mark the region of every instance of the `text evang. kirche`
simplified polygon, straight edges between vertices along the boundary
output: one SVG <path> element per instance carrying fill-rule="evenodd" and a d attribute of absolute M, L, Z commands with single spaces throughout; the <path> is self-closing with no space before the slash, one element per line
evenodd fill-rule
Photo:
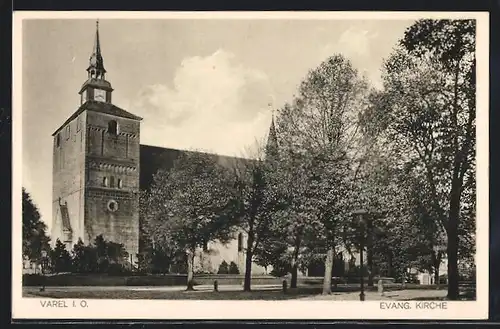
<path fill-rule="evenodd" d="M 393 310 L 399 310 L 418 309 L 441 310 L 447 309 L 447 302 L 424 301 L 418 302 L 411 302 L 405 301 L 407 302 L 380 302 L 380 309 Z"/>

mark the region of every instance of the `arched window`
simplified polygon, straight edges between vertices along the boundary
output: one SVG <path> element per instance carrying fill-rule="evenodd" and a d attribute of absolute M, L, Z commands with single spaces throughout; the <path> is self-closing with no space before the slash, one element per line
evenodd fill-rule
<path fill-rule="evenodd" d="M 238 235 L 238 252 L 241 252 L 243 249 L 243 235 L 244 234 L 240 233 Z"/>
<path fill-rule="evenodd" d="M 108 179 L 109 178 L 105 177 L 103 179 L 103 186 L 106 187 L 108 186 Z"/>
<path fill-rule="evenodd" d="M 112 120 L 108 122 L 108 133 L 110 134 L 117 135 L 118 133 L 118 123 L 114 120 Z"/>
<path fill-rule="evenodd" d="M 114 185 L 114 178 L 112 175 L 110 178 L 110 187 L 112 187 L 113 189 Z"/>
<path fill-rule="evenodd" d="M 118 188 L 122 189 L 121 188 L 123 187 L 123 183 L 121 179 L 119 179 L 117 180 L 118 184 L 117 182 Z"/>

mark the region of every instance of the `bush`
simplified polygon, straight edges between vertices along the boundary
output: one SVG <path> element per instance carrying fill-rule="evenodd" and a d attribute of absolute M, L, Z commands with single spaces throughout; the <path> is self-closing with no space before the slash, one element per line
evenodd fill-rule
<path fill-rule="evenodd" d="M 273 267 L 272 271 L 269 274 L 275 277 L 283 277 L 287 275 L 291 271 L 290 264 L 286 262 L 279 262 L 278 264 L 274 264 Z"/>
<path fill-rule="evenodd" d="M 224 259 L 221 264 L 220 263 L 219 268 L 217 274 L 229 274 L 229 270 L 227 262 Z"/>
<path fill-rule="evenodd" d="M 238 267 L 236 264 L 237 263 L 231 262 L 229 266 L 229 270 L 228 273 L 231 274 L 240 274 Z"/>
<path fill-rule="evenodd" d="M 48 276 L 44 278 L 40 275 L 36 274 L 23 274 L 23 286 L 40 286 L 45 282 L 47 286 L 59 287 L 76 286 L 182 286 L 186 287 L 187 275 L 183 274 L 149 275 L 139 275 L 135 272 L 134 275 L 86 274 L 63 274 Z M 224 274 L 222 275 L 212 274 L 210 275 L 194 276 L 195 285 L 212 285 L 214 280 L 218 280 L 219 286 L 224 285 L 240 285 L 244 277 L 240 274 L 238 275 Z M 261 284 L 274 284 L 279 285 L 282 283 L 281 279 L 269 276 L 252 276 L 252 284 L 258 285 Z M 299 282 L 304 282 L 305 278 L 299 278 Z M 323 281 L 315 281 L 318 284 Z"/>
<path fill-rule="evenodd" d="M 108 275 L 113 276 L 120 276 L 128 274 L 130 274 L 131 271 L 123 266 L 122 264 L 114 263 L 110 264 L 108 266 L 107 272 L 108 270 Z"/>
<path fill-rule="evenodd" d="M 187 279 L 187 275 L 172 275 L 168 274 L 166 275 L 157 275 L 145 276 L 127 277 L 126 282 L 126 286 L 182 286 L 186 285 Z"/>
<path fill-rule="evenodd" d="M 70 272 L 73 270 L 72 265 L 72 261 L 71 256 L 67 250 L 65 245 L 57 238 L 55 248 L 49 252 L 50 264 L 51 264 L 50 269 L 52 273 Z"/>
<path fill-rule="evenodd" d="M 24 274 L 23 276 L 23 280 L 22 282 L 23 286 L 41 286 L 43 283 L 44 277 L 41 276 L 43 275 L 37 274 Z"/>

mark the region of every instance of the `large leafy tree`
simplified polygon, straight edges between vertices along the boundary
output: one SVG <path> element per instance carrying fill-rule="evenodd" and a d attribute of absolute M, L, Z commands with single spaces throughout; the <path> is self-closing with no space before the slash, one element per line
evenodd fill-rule
<path fill-rule="evenodd" d="M 468 236 L 465 232 L 464 216 L 473 217 L 475 204 L 470 196 L 475 177 L 475 23 L 471 20 L 419 20 L 407 30 L 398 47 L 386 62 L 384 76 L 385 100 L 380 108 L 381 116 L 385 116 L 388 129 L 387 137 L 399 151 L 400 159 L 405 161 L 418 176 L 424 177 L 431 197 L 433 217 L 446 233 L 448 265 L 448 299 L 458 299 L 458 260 L 460 245 L 466 242 L 463 237 Z"/>
<path fill-rule="evenodd" d="M 22 194 L 23 227 L 22 231 L 23 235 L 23 256 L 24 256 L 31 260 L 38 260 L 41 256 L 41 250 L 51 250 L 49 245 L 50 239 L 46 232 L 47 228 L 46 224 L 41 219 L 41 217 L 37 207 L 34 203 L 29 193 L 23 188 Z"/>
<path fill-rule="evenodd" d="M 234 214 L 236 207 L 233 197 L 233 186 L 226 169 L 222 168 L 218 163 L 216 157 L 208 154 L 192 152 L 183 154 L 180 158 L 176 160 L 172 169 L 168 170 L 160 170 L 154 177 L 154 181 L 150 190 L 144 194 L 141 201 L 144 213 L 144 228 L 155 244 L 185 252 L 187 256 L 188 273 L 187 284 L 187 289 L 192 291 L 194 271 L 193 265 L 196 248 L 202 248 L 209 242 L 217 240 L 225 244 L 232 239 L 235 220 Z"/>
<path fill-rule="evenodd" d="M 281 141 L 280 146 L 284 155 L 280 159 L 286 177 L 289 170 L 289 196 L 290 204 L 299 206 L 287 208 L 292 213 L 285 217 L 291 218 L 298 231 L 306 236 L 316 236 L 315 240 L 319 243 L 317 249 L 326 253 L 324 293 L 330 293 L 332 271 L 335 253 L 341 242 L 336 240 L 342 223 L 350 218 L 350 209 L 354 195 L 350 186 L 355 183 L 354 177 L 355 167 L 361 156 L 358 145 L 361 141 L 360 116 L 368 103 L 368 85 L 365 79 L 361 77 L 348 60 L 341 55 L 335 55 L 328 58 L 316 68 L 311 70 L 300 85 L 298 94 L 293 104 L 285 106 L 279 113 L 278 126 L 278 135 Z M 285 182 L 286 178 L 279 181 Z"/>
<path fill-rule="evenodd" d="M 272 220 L 272 212 L 269 211 L 275 202 L 271 189 L 269 187 L 269 181 L 268 177 L 272 169 L 271 163 L 265 161 L 264 157 L 264 153 L 258 146 L 256 154 L 252 159 L 243 159 L 236 161 L 233 168 L 234 178 L 234 193 L 233 197 L 235 201 L 236 209 L 235 217 L 239 218 L 239 226 L 246 232 L 245 264 L 244 291 L 251 291 L 251 271 L 256 252 L 270 237 L 270 227 Z"/>

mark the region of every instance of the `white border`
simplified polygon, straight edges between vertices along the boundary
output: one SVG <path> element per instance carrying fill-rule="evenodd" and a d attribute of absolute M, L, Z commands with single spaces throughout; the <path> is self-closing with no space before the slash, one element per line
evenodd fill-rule
<path fill-rule="evenodd" d="M 12 249 L 12 318 L 65 319 L 85 318 L 92 319 L 316 319 L 321 320 L 344 319 L 486 319 L 488 315 L 488 292 L 489 260 L 488 256 L 489 226 L 489 143 L 488 139 L 489 89 L 489 14 L 485 12 L 118 12 L 52 12 L 48 11 L 38 12 L 14 12 L 13 23 L 13 163 L 13 175 L 12 200 L 13 204 Z M 369 19 L 392 20 L 428 18 L 468 18 L 477 20 L 477 117 L 476 121 L 477 143 L 477 300 L 468 302 L 448 302 L 446 310 L 413 309 L 407 310 L 381 310 L 380 302 L 336 301 L 216 301 L 122 300 L 87 300 L 87 308 L 74 307 L 62 308 L 42 308 L 39 298 L 22 298 L 21 215 L 22 153 L 22 20 L 27 19 L 93 19 L 97 18 L 104 19 L 291 19 L 297 20 L 318 19 L 338 19 L 342 20 L 357 19 Z M 80 300 L 67 299 L 65 304 L 72 305 L 73 300 L 78 304 Z"/>

